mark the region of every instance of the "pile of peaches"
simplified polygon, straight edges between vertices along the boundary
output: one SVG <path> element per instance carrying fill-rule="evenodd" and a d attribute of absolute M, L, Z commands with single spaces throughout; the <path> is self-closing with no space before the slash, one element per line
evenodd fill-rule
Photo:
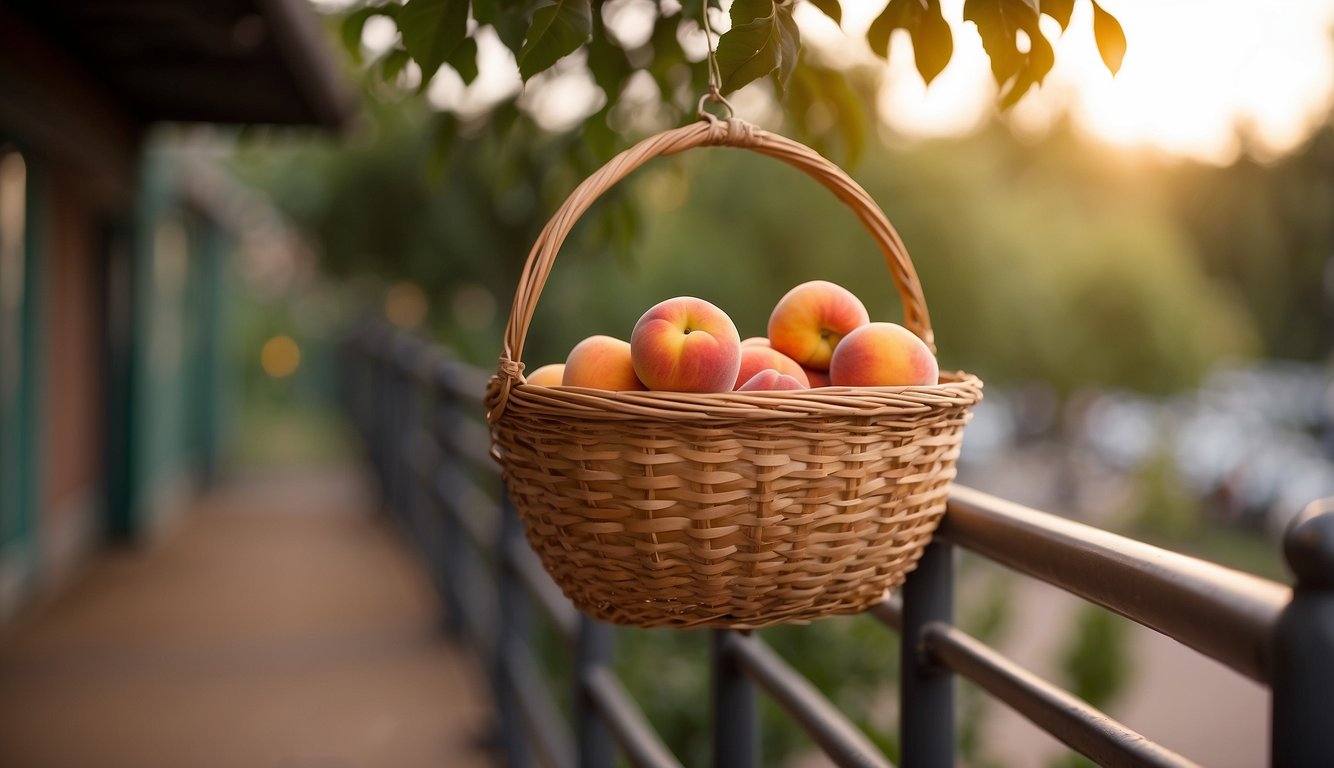
<path fill-rule="evenodd" d="M 652 307 L 636 322 L 629 342 L 603 335 L 587 337 L 572 349 L 565 362 L 542 366 L 526 377 L 527 384 L 572 386 L 618 391 L 713 392 L 795 390 L 827 386 L 909 386 L 937 384 L 939 366 L 929 347 L 917 336 L 899 324 L 871 321 L 863 303 L 847 289 L 827 281 L 810 281 L 794 287 L 777 303 L 769 318 L 766 337 L 741 338 L 733 321 L 722 309 L 705 300 L 687 296 L 668 299 Z"/>

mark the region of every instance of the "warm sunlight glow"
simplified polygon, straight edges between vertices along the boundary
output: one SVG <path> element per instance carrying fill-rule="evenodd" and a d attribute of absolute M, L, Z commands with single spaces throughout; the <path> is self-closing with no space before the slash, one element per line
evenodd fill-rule
<path fill-rule="evenodd" d="M 1237 152 L 1236 126 L 1254 140 L 1257 151 L 1280 152 L 1294 147 L 1329 110 L 1334 77 L 1334 5 L 1306 0 L 1273 1 L 1261 7 L 1235 0 L 1181 0 L 1171 3 L 1119 3 L 1111 9 L 1121 18 L 1131 42 L 1121 72 L 1114 78 L 1103 70 L 1087 31 L 1091 15 L 1083 4 L 1063 39 L 1052 89 L 1069 94 L 1075 121 L 1093 134 L 1119 144 L 1149 144 L 1172 152 L 1213 160 L 1226 160 Z"/>
<path fill-rule="evenodd" d="M 1334 87 L 1334 3 L 1305 0 L 1278 0 L 1260 5 L 1240 0 L 1173 0 L 1153 3 L 1105 0 L 1101 4 L 1121 20 L 1130 43 L 1120 73 L 1114 78 L 1105 70 L 1091 36 L 1091 7 L 1081 1 L 1064 35 L 1051 19 L 1043 18 L 1044 26 L 1057 49 L 1057 64 L 1040 90 L 1030 93 L 1014 110 L 1013 120 L 1020 129 L 1041 130 L 1066 111 L 1080 128 L 1111 143 L 1127 146 L 1143 145 L 1204 160 L 1226 162 L 1239 151 L 1238 128 L 1252 141 L 1252 149 L 1262 154 L 1283 152 L 1301 141 L 1331 110 Z M 963 0 L 943 0 L 944 13 L 955 29 L 955 59 L 928 89 L 914 70 L 908 36 L 900 30 L 892 39 L 889 71 L 878 107 L 885 121 L 898 132 L 921 136 L 953 134 L 971 129 L 994 110 L 995 89 L 975 25 L 962 23 Z M 869 57 L 864 44 L 848 46 L 848 39 L 860 40 L 881 3 L 843 3 L 847 17 L 842 32 L 810 8 L 801 14 L 807 39 L 838 60 L 849 61 L 852 48 Z"/>

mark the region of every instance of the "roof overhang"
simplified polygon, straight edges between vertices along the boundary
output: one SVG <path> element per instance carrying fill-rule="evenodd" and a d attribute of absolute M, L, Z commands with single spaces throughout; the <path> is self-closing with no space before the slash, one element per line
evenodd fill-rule
<path fill-rule="evenodd" d="M 319 19 L 306 0 L 8 0 L 12 8 L 84 66 L 133 119 L 147 123 L 163 121 L 250 124 L 340 126 L 350 117 L 354 102 Z"/>

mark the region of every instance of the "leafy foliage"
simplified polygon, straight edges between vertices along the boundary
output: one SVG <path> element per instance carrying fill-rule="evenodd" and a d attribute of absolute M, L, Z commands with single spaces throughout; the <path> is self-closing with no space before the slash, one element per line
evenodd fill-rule
<path fill-rule="evenodd" d="M 555 63 L 592 40 L 592 12 L 590 0 L 556 0 L 551 3 L 541 6 L 533 13 L 529 29 L 517 58 L 521 76 L 526 81 L 536 74 L 552 67 Z"/>
<path fill-rule="evenodd" d="M 867 39 L 872 51 L 887 60 L 892 32 L 897 29 L 906 30 L 912 37 L 916 67 L 927 85 L 945 68 L 953 54 L 953 39 L 948 25 L 941 14 L 939 0 L 891 0 L 882 13 L 874 20 L 867 33 Z"/>
<path fill-rule="evenodd" d="M 654 31 L 649 43 L 630 46 L 608 31 L 602 15 L 625 5 L 625 0 L 409 0 L 405 3 L 383 2 L 351 10 L 342 21 L 341 38 L 356 62 L 361 60 L 361 33 L 368 19 L 381 15 L 395 22 L 402 38 L 370 68 L 392 83 L 399 77 L 408 58 L 420 66 L 423 88 L 442 66 L 449 66 L 469 83 L 477 76 L 477 33 L 489 27 L 514 54 L 521 77 L 526 83 L 578 50 L 587 49 L 587 68 L 607 99 L 608 110 L 591 119 L 604 120 L 620 101 L 632 74 L 646 71 L 658 86 L 660 101 L 672 111 L 686 113 L 693 98 L 704 93 L 706 68 L 697 55 L 687 55 L 681 43 L 682 35 L 697 34 L 705 26 L 704 7 L 719 9 L 719 0 L 684 0 L 683 4 L 659 2 L 654 5 Z M 965 0 L 963 20 L 976 26 L 989 56 L 1003 109 L 1010 106 L 1043 80 L 1054 64 L 1054 49 L 1037 22 L 1043 13 L 1057 20 L 1064 32 L 1076 2 L 1089 2 L 1093 9 L 1093 32 L 1106 66 L 1115 73 L 1126 50 L 1126 39 L 1118 21 L 1093 0 Z M 799 0 L 733 0 L 729 10 L 731 26 L 715 42 L 720 90 L 724 95 L 770 76 L 781 98 L 790 96 L 804 59 L 799 28 L 794 15 Z M 871 50 L 887 60 L 893 32 L 903 30 L 911 40 L 916 68 L 928 84 L 937 77 L 954 57 L 955 33 L 942 14 L 939 0 L 889 0 L 866 34 Z M 840 0 L 806 0 L 836 23 L 842 24 L 843 10 Z M 822 91 L 811 92 L 808 78 L 805 104 L 822 102 Z M 681 67 L 699 74 L 679 74 Z M 832 104 L 827 111 L 842 112 Z"/>
<path fill-rule="evenodd" d="M 800 35 L 792 15 L 793 4 L 774 2 L 770 0 L 735 0 L 731 8 L 732 28 L 719 39 L 717 54 L 717 61 L 720 73 L 722 94 L 730 93 L 758 79 L 774 73 L 780 94 L 785 90 L 797 65 L 800 49 Z"/>

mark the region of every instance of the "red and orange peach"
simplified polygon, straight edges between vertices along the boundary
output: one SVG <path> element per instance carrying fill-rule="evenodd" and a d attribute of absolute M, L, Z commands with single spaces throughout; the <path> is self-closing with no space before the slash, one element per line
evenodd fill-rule
<path fill-rule="evenodd" d="M 758 372 L 744 383 L 738 387 L 737 391 L 765 391 L 798 390 L 807 388 L 803 382 L 792 376 L 771 368 L 767 368 Z"/>
<path fill-rule="evenodd" d="M 938 363 L 928 346 L 917 336 L 902 326 L 886 322 L 873 322 L 858 328 L 845 336 L 834 351 L 829 374 L 834 386 L 909 386 L 932 385 L 938 383 Z"/>
<path fill-rule="evenodd" d="M 725 392 L 733 389 L 741 363 L 741 343 L 735 324 L 723 310 L 703 299 L 684 296 L 662 301 L 644 313 L 633 329 L 630 345 L 634 369 L 640 379 L 649 389 L 686 392 Z"/>
<path fill-rule="evenodd" d="M 566 360 L 562 384 L 568 386 L 575 386 L 614 391 L 645 390 L 645 386 L 636 375 L 631 356 L 631 348 L 629 343 L 609 336 L 595 335 L 582 340 L 571 351 Z"/>
<path fill-rule="evenodd" d="M 741 349 L 741 362 L 734 388 L 738 389 L 758 373 L 766 369 L 773 369 L 780 373 L 785 374 L 797 380 L 805 388 L 810 387 L 810 381 L 804 369 L 792 359 L 768 346 L 755 343 L 747 344 L 743 341 Z"/>
<path fill-rule="evenodd" d="M 818 370 L 827 370 L 835 348 L 843 338 L 853 330 L 869 322 L 869 316 L 865 307 L 857 297 L 845 288 L 827 281 L 817 280 L 800 284 L 783 296 L 774 308 L 768 323 L 768 336 L 771 346 L 806 367 Z"/>
<path fill-rule="evenodd" d="M 554 363 L 541 366 L 526 376 L 526 383 L 541 386 L 555 386 L 562 385 L 565 367 L 564 363 Z"/>

